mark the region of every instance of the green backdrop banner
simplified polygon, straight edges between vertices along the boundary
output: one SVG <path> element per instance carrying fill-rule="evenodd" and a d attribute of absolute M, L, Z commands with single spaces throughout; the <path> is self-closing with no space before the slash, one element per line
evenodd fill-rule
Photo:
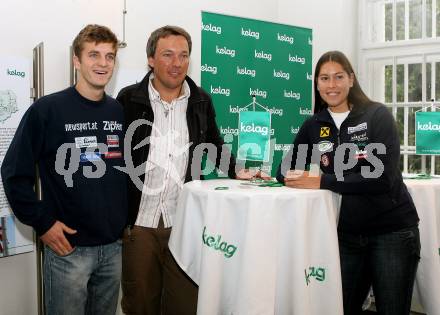
<path fill-rule="evenodd" d="M 217 114 L 217 122 L 226 143 L 232 143 L 233 152 L 237 154 L 237 140 L 239 132 L 238 113 L 252 109 L 245 106 L 252 102 L 252 95 L 256 95 L 256 102 L 268 109 L 272 116 L 271 143 L 269 160 L 261 166 L 262 170 L 274 174 L 284 152 L 288 151 L 294 137 L 305 119 L 312 114 L 311 92 L 312 88 L 312 33 L 311 29 L 205 12 L 202 12 L 202 38 L 201 83 L 203 88 L 211 94 Z"/>
<path fill-rule="evenodd" d="M 440 155 L 440 112 L 416 112 L 415 118 L 416 154 L 433 155 Z"/>

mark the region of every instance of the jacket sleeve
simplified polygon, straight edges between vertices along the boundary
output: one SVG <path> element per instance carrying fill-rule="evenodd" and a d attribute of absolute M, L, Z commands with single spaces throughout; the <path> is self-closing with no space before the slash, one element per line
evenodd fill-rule
<path fill-rule="evenodd" d="M 295 138 L 292 145 L 290 149 L 284 157 L 277 170 L 276 177 L 278 181 L 284 183 L 284 179 L 285 175 L 288 170 L 305 170 L 310 163 L 311 157 L 311 149 L 310 140 L 308 135 L 308 131 L 309 119 L 305 122 L 304 122 Z M 307 145 L 307 153 L 298 152 L 299 144 L 303 144 Z M 306 163 L 299 163 L 302 159 Z M 305 153 L 305 156 L 300 155 Z"/>
<path fill-rule="evenodd" d="M 338 181 L 336 175 L 332 174 L 323 174 L 321 177 L 321 188 L 331 190 L 340 193 L 363 193 L 382 194 L 385 192 L 390 191 L 397 176 L 400 171 L 399 167 L 400 153 L 400 142 L 395 122 L 393 116 L 386 107 L 382 105 L 375 112 L 371 120 L 372 131 L 371 136 L 370 143 L 377 143 L 384 144 L 386 150 L 386 154 L 377 154 L 377 152 L 367 152 L 368 155 L 374 155 L 383 165 L 383 171 L 378 178 L 366 178 L 359 172 L 349 172 L 344 173 L 344 181 Z"/>
<path fill-rule="evenodd" d="M 210 96 L 205 93 L 207 98 L 209 98 L 207 112 L 207 133 L 206 138 L 208 143 L 212 143 L 217 149 L 217 155 L 215 163 L 215 167 L 220 170 L 226 174 L 231 178 L 236 178 L 236 161 L 234 156 L 227 146 L 223 145 L 224 142 L 220 134 L 219 129 L 217 125 L 215 117 L 216 117 L 215 111 Z M 222 156 L 227 158 L 229 161 L 222 161 Z M 223 150 L 227 150 L 224 153 Z"/>
<path fill-rule="evenodd" d="M 12 141 L 2 163 L 1 170 L 1 174 L 5 193 L 15 216 L 22 222 L 33 227 L 39 235 L 44 234 L 55 222 L 55 216 L 50 210 L 45 208 L 42 201 L 39 201 L 34 190 L 34 186 L 36 179 L 36 167 L 42 152 L 45 130 L 43 119 L 36 109 L 34 104 L 28 110 L 23 117 Z"/>
<path fill-rule="evenodd" d="M 126 100 L 127 91 L 127 87 L 124 88 L 119 91 L 117 97 L 116 95 L 116 100 L 123 106 L 125 106 L 127 101 Z"/>
<path fill-rule="evenodd" d="M 129 94 L 127 91 L 127 87 L 126 87 L 119 91 L 119 92 L 116 98 L 116 102 L 117 100 L 121 105 L 123 109 L 125 122 L 124 125 L 124 135 L 125 135 L 129 126 L 129 123 L 127 123 L 127 108 L 128 98 L 127 94 Z"/>

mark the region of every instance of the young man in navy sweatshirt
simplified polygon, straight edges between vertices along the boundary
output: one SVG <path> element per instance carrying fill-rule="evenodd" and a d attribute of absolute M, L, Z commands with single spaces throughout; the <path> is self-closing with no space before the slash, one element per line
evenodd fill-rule
<path fill-rule="evenodd" d="M 118 44 L 115 34 L 106 27 L 98 25 L 88 25 L 78 34 L 73 43 L 74 53 L 73 62 L 79 74 L 77 85 L 41 98 L 32 105 L 24 115 L 2 164 L 1 171 L 5 192 L 14 213 L 19 220 L 33 227 L 44 244 L 44 275 L 46 314 L 115 314 L 117 305 L 121 270 L 121 245 L 120 238 L 127 218 L 126 175 L 114 168 L 123 165 L 123 110 L 119 103 L 105 94 L 104 89 L 113 74 Z M 34 191 L 37 166 L 41 180 L 42 200 L 38 199 Z"/>

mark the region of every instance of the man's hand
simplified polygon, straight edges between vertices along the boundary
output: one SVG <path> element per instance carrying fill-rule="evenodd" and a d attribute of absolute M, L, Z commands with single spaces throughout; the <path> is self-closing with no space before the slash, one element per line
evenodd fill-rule
<path fill-rule="evenodd" d="M 316 189 L 320 189 L 320 183 L 321 177 L 319 176 L 311 176 L 308 171 L 290 170 L 289 170 L 286 175 L 284 179 L 285 183 L 286 186 L 294 188 Z"/>
<path fill-rule="evenodd" d="M 70 253 L 73 249 L 63 233 L 74 234 L 78 231 L 72 229 L 68 227 L 63 223 L 57 220 L 52 227 L 44 234 L 40 238 L 42 242 L 51 248 L 54 252 L 60 256 L 64 256 Z"/>
<path fill-rule="evenodd" d="M 265 180 L 269 180 L 272 178 L 267 174 L 259 170 L 260 171 L 245 169 L 241 169 L 236 175 L 236 179 L 243 180 L 248 180 L 256 178 L 260 178 Z"/>

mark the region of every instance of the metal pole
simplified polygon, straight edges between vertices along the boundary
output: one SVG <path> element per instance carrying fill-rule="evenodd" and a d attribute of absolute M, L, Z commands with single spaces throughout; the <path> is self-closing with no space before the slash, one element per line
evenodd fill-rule
<path fill-rule="evenodd" d="M 41 41 L 33 50 L 33 77 L 34 89 L 32 94 L 34 101 L 35 101 L 44 95 L 44 45 Z M 34 232 L 34 235 L 36 246 L 37 279 L 37 289 L 38 311 L 38 315 L 45 315 L 44 300 L 43 268 L 44 253 L 43 249 L 43 245 L 40 239 L 39 239 Z M 37 168 L 36 180 L 35 185 L 35 191 L 39 200 L 43 199 L 42 198 L 41 185 L 39 176 Z"/>
<path fill-rule="evenodd" d="M 73 59 L 74 54 L 72 45 L 71 47 L 70 45 L 70 85 L 72 86 L 76 84 L 77 80 L 77 72 L 74 66 Z"/>
<path fill-rule="evenodd" d="M 0 240 L 2 244 L 3 252 L 3 257 L 5 257 L 9 255 L 9 251 L 7 237 L 7 230 L 6 217 L 1 217 L 0 220 L 0 226 L 2 230 L 2 239 Z"/>
<path fill-rule="evenodd" d="M 44 94 L 44 45 L 41 41 L 33 50 L 33 77 L 35 92 L 33 98 L 34 96 L 34 101 L 43 96 Z"/>
<path fill-rule="evenodd" d="M 127 44 L 125 40 L 126 26 L 126 16 L 127 12 L 126 7 L 126 0 L 124 0 L 123 17 L 123 37 L 119 44 L 119 48 L 123 48 L 127 47 Z"/>

